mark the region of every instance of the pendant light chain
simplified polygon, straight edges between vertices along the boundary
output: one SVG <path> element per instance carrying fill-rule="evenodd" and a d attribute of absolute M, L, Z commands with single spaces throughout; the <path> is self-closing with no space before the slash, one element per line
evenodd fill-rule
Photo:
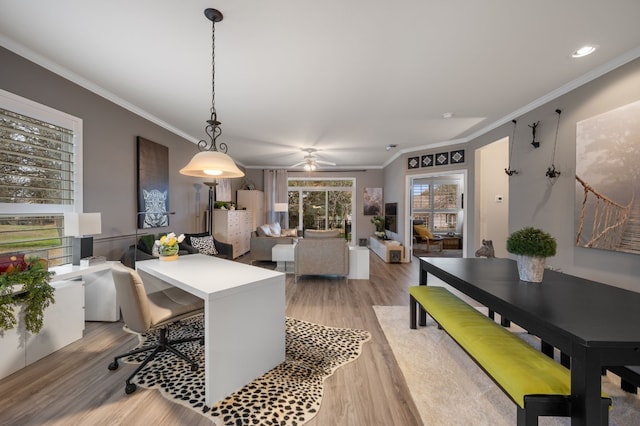
<path fill-rule="evenodd" d="M 216 117 L 215 102 L 215 23 L 216 22 L 212 21 L 212 56 L 211 60 L 212 74 L 212 83 L 211 88 L 212 92 L 211 105 L 212 105 L 211 109 L 211 113 L 213 118 L 218 118 Z"/>
<path fill-rule="evenodd" d="M 217 117 L 217 112 L 215 106 L 215 23 L 222 20 L 222 15 L 213 13 L 207 15 L 207 11 L 218 12 L 213 10 L 209 10 L 205 11 L 205 16 L 212 21 L 211 50 L 211 68 L 212 72 L 211 87 L 211 100 L 210 117 L 205 128 L 205 132 L 209 137 L 211 141 L 200 140 L 198 144 L 199 151 L 218 151 L 223 153 L 227 153 L 227 145 L 223 142 L 218 144 L 217 141 L 218 137 L 222 134 L 221 124 Z"/>

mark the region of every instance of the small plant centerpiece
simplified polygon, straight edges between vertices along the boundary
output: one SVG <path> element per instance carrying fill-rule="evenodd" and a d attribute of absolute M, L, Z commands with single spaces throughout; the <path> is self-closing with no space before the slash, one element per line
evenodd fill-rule
<path fill-rule="evenodd" d="M 384 229 L 384 217 L 382 216 L 373 216 L 375 217 L 371 218 L 371 223 L 375 225 L 376 229 L 377 230 L 373 233 L 379 238 L 384 238 L 385 234 Z"/>
<path fill-rule="evenodd" d="M 54 289 L 49 283 L 54 273 L 47 270 L 47 261 L 36 257 L 26 259 L 23 255 L 7 256 L 8 261 L 3 263 L 0 273 L 0 332 L 14 328 L 18 323 L 15 307 L 21 306 L 26 330 L 34 334 L 39 333 L 42 328 L 44 311 L 50 304 L 55 302 L 54 297 Z"/>
<path fill-rule="evenodd" d="M 184 234 L 177 236 L 172 232 L 168 234 L 161 237 L 160 239 L 155 241 L 155 244 L 158 248 L 158 252 L 161 260 L 177 260 L 178 256 L 179 249 L 179 245 L 185 238 Z"/>
<path fill-rule="evenodd" d="M 530 282 L 541 282 L 543 277 L 545 258 L 556 255 L 557 243 L 554 237 L 540 229 L 531 227 L 526 227 L 512 233 L 507 240 L 507 252 L 517 255 L 517 263 L 520 280 Z"/>

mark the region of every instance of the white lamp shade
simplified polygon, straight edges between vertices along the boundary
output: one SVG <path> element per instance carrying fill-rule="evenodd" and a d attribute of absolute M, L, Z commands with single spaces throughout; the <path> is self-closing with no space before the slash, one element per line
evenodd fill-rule
<path fill-rule="evenodd" d="M 101 213 L 64 213 L 64 226 L 65 236 L 72 236 L 76 237 L 86 235 L 93 235 L 101 233 Z"/>
<path fill-rule="evenodd" d="M 218 151 L 203 151 L 196 154 L 186 166 L 180 170 L 181 174 L 189 176 L 212 178 L 237 178 L 245 175 L 236 165 L 234 161 L 228 155 Z"/>
<path fill-rule="evenodd" d="M 287 212 L 288 210 L 288 204 L 286 203 L 274 203 L 274 211 L 277 212 Z"/>

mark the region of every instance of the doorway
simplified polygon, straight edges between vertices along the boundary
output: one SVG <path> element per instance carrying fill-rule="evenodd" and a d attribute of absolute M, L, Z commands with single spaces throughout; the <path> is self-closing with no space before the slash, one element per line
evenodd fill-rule
<path fill-rule="evenodd" d="M 476 150 L 475 155 L 475 177 L 474 240 L 478 249 L 483 239 L 492 241 L 496 257 L 509 257 L 506 248 L 506 243 L 509 233 L 509 177 L 504 171 L 509 165 L 509 138 L 505 137 Z"/>
<path fill-rule="evenodd" d="M 411 176 L 409 182 L 408 213 L 409 211 L 408 234 L 412 255 L 418 257 L 436 256 L 441 257 L 462 257 L 463 253 L 464 232 L 464 202 L 465 180 L 466 173 L 461 171 L 442 174 Z"/>

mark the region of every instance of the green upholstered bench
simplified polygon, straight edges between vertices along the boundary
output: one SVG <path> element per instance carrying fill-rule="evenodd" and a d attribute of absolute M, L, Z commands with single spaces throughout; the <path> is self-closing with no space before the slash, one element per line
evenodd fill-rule
<path fill-rule="evenodd" d="M 562 365 L 540 352 L 518 337 L 455 296 L 443 287 L 431 286 L 414 286 L 409 288 L 410 298 L 410 328 L 416 329 L 418 309 L 426 311 L 487 374 L 517 406 L 517 424 L 521 426 L 538 425 L 538 416 L 571 416 L 571 384 L 570 371 Z M 604 407 L 611 406 L 611 399 L 604 395 L 601 401 Z M 608 410 L 603 409 L 604 417 L 601 421 L 602 425 L 608 425 Z"/>

